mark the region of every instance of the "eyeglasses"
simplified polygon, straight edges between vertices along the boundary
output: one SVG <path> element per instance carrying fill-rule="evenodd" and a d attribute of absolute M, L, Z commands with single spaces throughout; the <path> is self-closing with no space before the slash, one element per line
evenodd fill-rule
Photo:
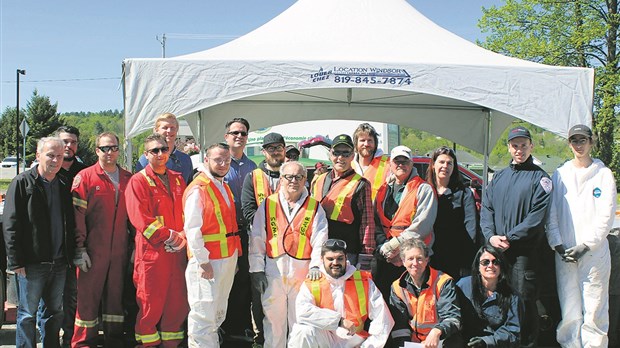
<path fill-rule="evenodd" d="M 338 157 L 341 156 L 346 157 L 350 157 L 352 155 L 352 151 L 338 151 L 332 150 L 331 152 L 334 157 Z"/>
<path fill-rule="evenodd" d="M 328 247 L 336 247 L 344 249 L 347 249 L 347 245 L 345 241 L 338 239 L 327 239 L 323 244 L 323 246 Z"/>
<path fill-rule="evenodd" d="M 111 150 L 112 152 L 116 152 L 119 151 L 119 147 L 118 145 L 115 145 L 111 146 L 101 146 L 97 147 L 99 150 L 105 153 L 106 153 Z"/>
<path fill-rule="evenodd" d="M 585 145 L 588 141 L 590 139 L 586 138 L 578 138 L 574 139 L 570 139 L 570 144 L 574 145 L 575 146 L 580 146 Z"/>
<path fill-rule="evenodd" d="M 269 153 L 280 152 L 284 150 L 284 146 L 283 145 L 279 145 L 277 146 L 272 146 L 264 147 L 263 149 Z"/>
<path fill-rule="evenodd" d="M 408 165 L 412 163 L 412 161 L 407 159 L 392 159 L 393 163 L 398 166 L 399 165 Z"/>
<path fill-rule="evenodd" d="M 166 146 L 162 146 L 164 147 L 154 148 L 146 151 L 153 155 L 157 155 L 161 153 L 164 154 L 168 153 L 169 149 L 170 148 Z"/>
<path fill-rule="evenodd" d="M 495 266 L 500 266 L 501 264 L 501 262 L 497 259 L 490 260 L 488 259 L 483 259 L 479 261 L 479 264 L 484 267 L 488 267 L 491 263 L 492 264 Z"/>
<path fill-rule="evenodd" d="M 226 165 L 231 163 L 232 159 L 230 157 L 225 159 L 219 158 L 210 158 L 208 159 L 214 162 L 219 165 Z"/>
<path fill-rule="evenodd" d="M 294 180 L 298 182 L 302 180 L 305 176 L 300 174 L 301 175 L 299 175 L 286 174 L 281 176 L 286 179 L 286 180 L 291 182 Z"/>
<path fill-rule="evenodd" d="M 244 137 L 248 135 L 248 132 L 242 131 L 230 131 L 225 134 L 227 134 L 237 136 L 241 135 L 240 136 Z"/>
<path fill-rule="evenodd" d="M 295 154 L 287 154 L 286 157 L 292 160 L 297 160 L 299 159 L 299 155 Z"/>

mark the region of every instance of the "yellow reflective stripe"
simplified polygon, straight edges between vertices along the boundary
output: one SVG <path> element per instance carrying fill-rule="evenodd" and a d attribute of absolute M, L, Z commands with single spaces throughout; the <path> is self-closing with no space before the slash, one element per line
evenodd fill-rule
<path fill-rule="evenodd" d="M 307 232 L 308 228 L 310 227 L 310 223 L 314 214 L 316 210 L 317 202 L 315 199 L 308 197 L 309 201 L 300 229 L 300 234 L 296 256 L 297 259 L 302 259 L 306 244 L 308 243 Z"/>
<path fill-rule="evenodd" d="M 272 251 L 272 255 L 279 255 L 278 248 L 278 227 L 276 214 L 277 208 L 277 196 L 271 196 L 267 198 L 267 205 L 269 212 L 269 220 L 268 224 L 271 231 L 271 238 L 268 242 L 271 246 Z"/>
<path fill-rule="evenodd" d="M 379 187 L 382 185 L 385 171 L 386 169 L 386 164 L 388 157 L 384 155 L 381 158 L 379 165 L 377 169 L 372 187 L 372 200 L 374 201 L 378 191 Z"/>
<path fill-rule="evenodd" d="M 175 332 L 163 332 L 162 330 L 161 335 L 161 337 L 162 341 L 171 340 L 182 340 L 184 337 L 184 333 L 183 331 Z"/>
<path fill-rule="evenodd" d="M 154 180 L 147 175 L 145 169 L 144 169 L 139 172 L 146 178 L 146 179 L 149 185 L 149 186 L 156 187 L 156 184 Z"/>
<path fill-rule="evenodd" d="M 163 216 L 156 216 L 156 220 L 154 221 L 144 230 L 143 235 L 148 239 L 159 229 L 163 227 L 164 227 L 163 220 Z"/>
<path fill-rule="evenodd" d="M 353 275 L 354 282 L 357 294 L 360 310 L 360 314 L 363 316 L 367 315 L 367 304 L 366 293 L 365 295 L 363 280 L 359 271 L 355 271 Z"/>
<path fill-rule="evenodd" d="M 260 205 L 264 200 L 266 198 L 264 193 L 265 191 L 264 181 L 262 177 L 257 177 L 256 180 L 256 185 L 257 187 L 255 188 L 257 195 L 257 204 Z M 254 170 L 254 175 L 263 175 L 261 168 Z"/>
<path fill-rule="evenodd" d="M 125 322 L 124 321 L 124 316 L 122 315 L 103 314 L 102 314 L 102 318 L 104 322 L 121 323 Z"/>
<path fill-rule="evenodd" d="M 135 334 L 136 341 L 144 343 L 152 343 L 156 342 L 160 340 L 160 336 L 158 332 L 153 333 L 155 334 L 145 335 Z"/>
<path fill-rule="evenodd" d="M 362 177 L 357 174 L 355 174 L 351 180 L 340 193 L 337 198 L 334 208 L 330 217 L 331 220 L 337 220 L 344 203 L 344 201 L 347 195 L 353 188 Z"/>
<path fill-rule="evenodd" d="M 92 320 L 83 320 L 76 318 L 75 321 L 75 326 L 87 328 L 93 328 L 97 326 L 99 322 L 98 319 L 99 318 Z"/>
<path fill-rule="evenodd" d="M 75 197 L 73 197 L 73 204 L 74 206 L 82 208 L 87 209 L 87 204 L 88 204 L 86 200 L 83 200 L 79 198 Z"/>
<path fill-rule="evenodd" d="M 214 212 L 216 216 L 219 226 L 219 234 L 215 235 L 207 235 L 203 236 L 204 242 L 210 241 L 212 242 L 219 241 L 221 253 L 222 257 L 228 257 L 229 255 L 227 240 L 226 235 L 226 227 L 224 222 L 221 208 L 218 200 L 215 194 L 210 185 L 206 186 L 207 192 L 210 198 L 213 203 Z"/>
<path fill-rule="evenodd" d="M 318 306 L 320 305 L 320 300 L 321 294 L 320 285 L 319 281 L 311 281 L 310 286 L 311 284 L 311 292 L 315 300 L 315 305 Z"/>

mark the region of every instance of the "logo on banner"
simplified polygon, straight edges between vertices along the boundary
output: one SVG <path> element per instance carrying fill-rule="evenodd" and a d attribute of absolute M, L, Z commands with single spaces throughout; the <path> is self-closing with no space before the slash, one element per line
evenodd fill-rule
<path fill-rule="evenodd" d="M 332 80 L 336 83 L 365 85 L 392 85 L 396 86 L 403 85 L 410 85 L 412 80 L 410 75 L 406 69 L 396 68 L 357 67 L 337 66 L 330 69 L 324 69 L 322 66 L 317 72 L 310 74 L 311 82 L 317 82 L 327 80 Z"/>

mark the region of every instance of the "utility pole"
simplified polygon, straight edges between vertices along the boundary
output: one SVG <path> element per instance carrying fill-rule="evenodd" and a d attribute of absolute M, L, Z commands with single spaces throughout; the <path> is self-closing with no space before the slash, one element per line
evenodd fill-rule
<path fill-rule="evenodd" d="M 16 78 L 17 83 L 16 96 L 17 101 L 16 102 L 16 136 L 15 134 L 16 156 L 17 161 L 16 170 L 16 175 L 19 174 L 19 162 L 20 158 L 19 153 L 19 145 L 20 123 L 19 117 L 20 111 L 19 107 L 20 93 L 20 74 L 25 76 L 26 71 L 21 69 L 17 69 L 17 74 L 16 72 L 17 80 Z"/>
<path fill-rule="evenodd" d="M 156 35 L 156 40 L 161 43 L 162 49 L 162 58 L 164 58 L 166 57 L 165 53 L 166 43 L 166 35 L 165 32 L 162 36 L 161 40 L 158 35 L 157 37 Z"/>

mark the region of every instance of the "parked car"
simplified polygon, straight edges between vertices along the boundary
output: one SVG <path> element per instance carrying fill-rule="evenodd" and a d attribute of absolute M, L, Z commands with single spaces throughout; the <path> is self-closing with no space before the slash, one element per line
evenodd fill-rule
<path fill-rule="evenodd" d="M 0 162 L 0 167 L 5 168 L 14 168 L 16 167 L 18 163 L 17 158 L 16 156 L 10 156 L 5 158 L 4 158 L 2 162 Z"/>

